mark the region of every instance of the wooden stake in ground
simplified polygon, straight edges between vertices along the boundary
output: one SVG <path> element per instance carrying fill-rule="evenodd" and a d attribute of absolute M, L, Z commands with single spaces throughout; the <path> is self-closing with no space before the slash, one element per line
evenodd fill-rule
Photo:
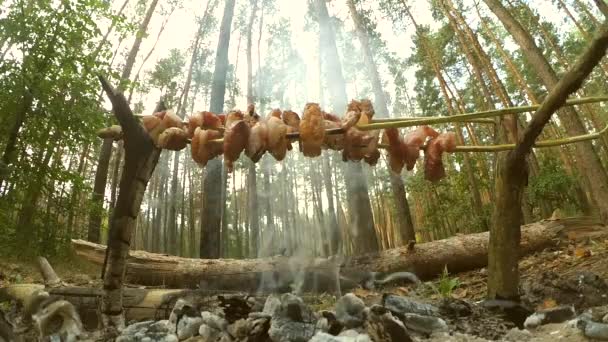
<path fill-rule="evenodd" d="M 106 257 L 107 262 L 103 279 L 103 293 L 101 310 L 104 323 L 107 327 L 113 327 L 122 328 L 124 325 L 122 288 L 126 269 L 126 260 L 129 253 L 130 245 L 145 190 L 152 173 L 158 161 L 161 150 L 156 148 L 150 137 L 133 114 L 124 95 L 113 88 L 104 77 L 100 77 L 101 84 L 112 104 L 113 113 L 119 122 L 124 135 L 125 160 L 120 183 L 120 190 L 110 223 L 110 227 L 108 239 L 108 249 Z"/>
<path fill-rule="evenodd" d="M 608 47 L 608 22 L 605 22 L 595 39 L 591 42 L 588 48 L 551 91 L 538 109 L 516 145 L 514 150 L 500 153 L 496 177 L 495 186 L 496 199 L 493 223 L 490 232 L 490 242 L 488 266 L 488 297 L 502 299 L 517 299 L 519 280 L 518 260 L 520 237 L 521 233 L 520 228 L 522 221 L 521 204 L 524 188 L 528 177 L 526 159 L 533 147 L 536 140 L 551 117 L 565 102 L 567 97 L 579 89 L 585 79 L 602 59 Z M 602 221 L 606 222 L 607 217 L 602 217 Z"/>

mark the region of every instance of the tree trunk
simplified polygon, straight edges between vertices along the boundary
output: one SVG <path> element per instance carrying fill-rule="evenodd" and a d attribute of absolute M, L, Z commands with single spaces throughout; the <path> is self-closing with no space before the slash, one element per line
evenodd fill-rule
<path fill-rule="evenodd" d="M 96 170 L 92 199 L 92 208 L 89 215 L 88 235 L 88 241 L 99 243 L 100 241 L 100 231 L 102 218 L 104 197 L 107 180 L 109 163 L 112 151 L 113 140 L 110 138 L 103 140 L 99 156 L 97 172 Z"/>
<path fill-rule="evenodd" d="M 483 29 L 488 35 L 496 47 L 508 69 L 510 71 L 523 92 L 533 104 L 537 104 L 540 102 L 535 94 L 525 80 L 523 76 L 517 68 L 514 62 L 508 53 L 504 49 L 492 29 L 488 27 L 486 19 L 481 16 L 478 6 L 475 6 L 482 25 Z M 589 198 L 585 195 L 589 192 L 582 191 L 582 187 L 588 188 L 585 184 L 589 182 L 584 178 L 579 177 L 581 184 L 574 184 L 576 196 L 586 216 L 590 214 L 590 207 Z M 559 148 L 558 150 L 559 156 L 564 166 L 566 173 L 572 177 L 576 177 L 572 165 L 572 160 L 571 156 L 565 149 Z M 550 134 L 555 138 L 560 138 L 559 134 L 553 122 L 550 122 L 552 130 Z"/>
<path fill-rule="evenodd" d="M 500 2 L 499 0 L 484 0 L 492 12 L 496 15 L 513 37 L 522 50 L 522 52 L 548 90 L 551 91 L 557 84 L 559 80 L 556 74 L 535 43 L 532 37 Z M 600 216 L 604 222 L 608 222 L 608 176 L 605 171 L 598 156 L 595 151 L 592 143 L 588 141 L 575 144 L 576 159 L 580 161 L 575 164 L 581 176 L 594 180 L 594 185 L 590 189 L 593 198 L 598 205 Z M 573 136 L 586 134 L 586 130 L 577 114 L 576 110 L 571 107 L 563 108 L 558 114 L 560 119 L 569 135 Z"/>
<path fill-rule="evenodd" d="M 99 233 L 100 225 L 101 211 L 99 211 L 99 200 L 103 201 L 107 179 L 110 159 L 112 151 L 112 141 L 106 142 L 105 139 L 100 152 L 95 178 L 95 187 L 92 200 L 94 205 L 91 210 L 89 224 L 89 239 L 94 238 L 98 241 L 100 237 Z M 130 51 L 121 75 L 121 83 L 129 78 L 132 70 L 143 39 L 147 30 L 148 26 L 157 4 L 159 0 L 152 0 L 144 18 L 140 24 L 134 43 Z M 120 163 L 120 159 L 116 162 Z"/>
<path fill-rule="evenodd" d="M 257 9 L 258 0 L 250 0 L 251 8 L 251 12 L 247 29 L 247 45 L 246 49 L 247 59 L 247 104 L 254 104 L 253 93 L 253 88 L 252 79 L 253 75 L 252 54 L 252 35 L 253 25 Z"/>
<path fill-rule="evenodd" d="M 410 10 L 405 2 L 403 2 L 404 9 L 414 25 L 418 36 L 421 42 L 422 48 L 428 57 L 429 62 L 431 67 L 434 71 L 437 79 L 439 83 L 441 92 L 447 107 L 449 115 L 455 115 L 456 113 L 455 109 L 453 106 L 452 99 L 449 94 L 449 89 L 446 81 L 443 75 L 441 66 L 439 60 L 435 55 L 434 51 L 428 43 L 427 38 L 422 32 Z M 479 220 L 483 223 L 483 211 L 480 192 L 477 183 L 477 177 L 473 174 L 472 164 L 468 153 L 463 153 L 464 163 L 464 168 L 470 185 L 472 204 L 472 208 Z M 460 125 L 456 123 L 457 138 L 459 146 L 464 143 L 464 136 Z"/>
<path fill-rule="evenodd" d="M 206 260 L 175 257 L 141 251 L 131 251 L 128 257 L 128 265 L 125 278 L 131 283 L 153 286 L 158 285 L 195 288 L 204 280 L 210 288 L 222 290 L 234 290 L 254 292 L 258 289 L 260 274 L 287 270 L 281 279 L 293 277 L 287 267 L 296 260 L 288 257 L 278 256 L 268 258 L 239 260 L 233 259 Z M 489 232 L 473 234 L 455 236 L 447 239 L 418 244 L 410 252 L 406 246 L 349 258 L 343 262 L 341 273 L 345 276 L 356 271 L 366 270 L 389 273 L 403 271 L 412 271 L 422 279 L 430 279 L 439 275 L 447 264 L 450 273 L 461 272 L 487 266 L 488 254 Z M 520 256 L 533 253 L 556 244 L 555 239 L 567 240 L 569 236 L 581 241 L 591 237 L 595 238 L 608 235 L 606 227 L 598 224 L 597 220 L 589 218 L 570 218 L 557 220 L 547 220 L 522 227 L 522 241 Z M 102 264 L 105 246 L 79 240 L 73 240 L 72 244 L 78 256 L 97 264 Z M 307 260 L 302 259 L 296 262 L 306 264 L 311 269 L 321 270 L 331 264 L 331 259 L 318 258 Z"/>
<path fill-rule="evenodd" d="M 147 133 L 133 114 L 123 94 L 115 90 L 105 79 L 101 78 L 102 85 L 112 103 L 113 111 L 121 126 L 124 136 L 125 159 L 116 206 L 111 219 L 108 240 L 108 245 L 103 272 L 103 284 L 104 294 L 102 300 L 101 311 L 108 326 L 124 327 L 122 291 L 127 259 L 132 238 L 140 210 L 140 206 L 149 180 L 159 159 L 161 150 L 156 147 Z"/>
<path fill-rule="evenodd" d="M 248 213 L 250 232 L 250 253 L 246 257 L 254 257 L 258 255 L 259 249 L 259 201 L 257 194 L 257 177 L 255 169 L 257 167 L 252 162 L 248 169 L 248 175 L 247 179 L 248 189 L 248 197 L 249 215 Z"/>
<path fill-rule="evenodd" d="M 389 113 L 387 99 L 383 89 L 380 77 L 369 42 L 369 39 L 362 19 L 355 6 L 354 0 L 348 0 L 347 4 L 356 29 L 357 33 L 363 52 L 364 62 L 366 66 L 367 72 L 372 84 L 375 100 L 374 106 L 378 117 L 387 117 Z M 404 184 L 400 175 L 396 175 L 391 172 L 390 177 L 391 185 L 397 211 L 399 230 L 405 244 L 411 240 L 415 241 L 415 233 Z"/>
<path fill-rule="evenodd" d="M 159 0 L 152 0 L 148 8 L 135 36 L 135 40 L 125 62 L 125 66 L 122 71 L 121 76 L 121 83 L 129 79 L 138 53 L 143 39 L 146 35 L 147 29 L 155 10 Z"/>
<path fill-rule="evenodd" d="M 349 214 L 353 231 L 356 253 L 364 253 L 377 251 L 379 247 L 373 220 L 373 215 L 370 202 L 367 183 L 360 163 L 349 163 L 342 165 L 346 180 L 347 200 L 349 204 Z M 335 34 L 332 28 L 325 0 L 315 0 L 320 28 L 321 53 L 324 53 L 327 77 L 330 94 L 330 103 L 335 111 L 344 111 L 347 104 L 346 83 L 344 78 L 335 40 Z"/>
<path fill-rule="evenodd" d="M 521 202 L 524 186 L 527 180 L 527 172 L 526 157 L 531 151 L 534 143 L 551 117 L 565 102 L 569 95 L 577 91 L 581 86 L 584 80 L 600 62 L 608 47 L 608 23 L 605 23 L 599 33 L 576 63 L 551 90 L 547 97 L 533 116 L 523 135 L 519 140 L 514 150 L 501 153 L 502 162 L 499 161 L 496 182 L 496 203 L 493 223 L 490 233 L 490 238 L 488 262 L 488 297 L 499 299 L 518 299 L 519 274 L 518 261 L 514 256 L 519 254 L 520 242 Z M 606 217 L 600 217 L 604 223 Z"/>
<path fill-rule="evenodd" d="M 16 149 L 19 132 L 25 121 L 27 115 L 31 108 L 33 96 L 29 89 L 25 89 L 20 108 L 16 115 L 15 121 L 9 133 L 8 139 L 0 161 L 0 187 L 1 189 L 8 175 L 8 171 L 7 167 L 12 164 L 14 154 Z"/>
<path fill-rule="evenodd" d="M 217 158 L 208 162 L 206 169 L 207 171 L 204 182 L 204 196 L 203 213 L 201 221 L 201 229 L 200 254 L 201 258 L 209 258 L 211 259 L 220 257 L 220 240 L 222 201 L 222 184 L 221 180 L 222 174 L 222 162 Z M 233 17 L 235 4 L 235 0 L 226 0 L 223 17 L 220 29 L 214 74 L 212 84 L 211 95 L 210 112 L 219 113 L 223 111 L 226 87 L 226 77 L 229 64 L 228 57 L 231 30 L 230 29 Z"/>
<path fill-rule="evenodd" d="M 594 0 L 595 3 L 604 16 L 608 19 L 608 5 L 606 2 L 606 0 Z"/>

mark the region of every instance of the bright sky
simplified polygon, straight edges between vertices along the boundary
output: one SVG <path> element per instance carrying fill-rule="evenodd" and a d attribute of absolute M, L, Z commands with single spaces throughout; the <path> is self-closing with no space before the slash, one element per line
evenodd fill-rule
<path fill-rule="evenodd" d="M 318 54 L 318 34 L 314 32 L 305 32 L 304 28 L 307 9 L 307 1 L 300 1 L 277 0 L 277 15 L 273 17 L 265 16 L 263 22 L 270 24 L 278 21 L 281 17 L 288 18 L 292 28 L 294 45 L 307 65 L 307 76 L 308 98 L 300 101 L 302 105 L 307 102 L 318 101 Z M 177 10 L 173 13 L 156 49 L 144 67 L 143 72 L 153 69 L 156 61 L 163 57 L 166 52 L 173 48 L 177 48 L 184 51 L 189 49 L 193 41 L 196 28 L 195 21 L 195 15 L 202 15 L 206 2 L 187 0 L 182 3 L 182 8 Z M 390 50 L 395 52 L 402 57 L 408 56 L 412 50 L 411 32 L 394 32 L 392 22 L 387 19 L 377 21 L 378 29 L 387 43 Z M 153 45 L 163 19 L 157 10 L 150 25 L 149 38 L 144 41 L 138 58 L 139 63 Z M 347 29 L 352 29 L 352 25 L 346 5 L 341 1 L 328 2 L 330 15 L 334 15 L 346 21 Z M 243 37 L 239 59 L 238 76 L 243 93 L 246 88 L 246 71 L 245 38 Z M 413 8 L 421 24 L 433 24 L 426 2 L 416 2 Z M 160 93 L 157 89 L 142 97 L 147 111 L 151 111 Z M 235 63 L 237 55 L 238 32 L 234 32 L 231 37 L 229 58 L 231 63 Z M 262 39 L 261 58 L 265 57 L 267 33 L 264 31 Z M 215 49 L 217 45 L 217 29 L 212 36 L 205 38 L 211 41 L 210 46 Z M 223 2 L 221 1 L 215 13 L 219 21 L 223 12 Z M 244 95 L 237 99 L 237 108 L 245 108 L 245 100 Z M 237 0 L 235 12 L 235 17 L 239 10 L 239 3 L 247 0 Z M 257 66 L 257 54 L 254 50 L 253 63 Z M 257 28 L 252 39 L 257 43 Z M 131 43 L 124 42 L 124 46 L 129 48 Z M 413 79 L 413 69 L 410 73 Z"/>

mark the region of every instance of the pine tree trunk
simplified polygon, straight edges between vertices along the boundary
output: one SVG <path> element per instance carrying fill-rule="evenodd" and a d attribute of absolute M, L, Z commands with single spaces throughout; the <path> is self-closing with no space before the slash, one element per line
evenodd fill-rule
<path fill-rule="evenodd" d="M 504 49 L 501 43 L 487 24 L 486 19 L 481 17 L 481 15 L 477 6 L 477 13 L 480 18 L 483 29 L 486 32 L 497 49 L 508 69 L 512 74 L 525 96 L 534 104 L 538 104 L 540 102 L 525 80 L 523 76 L 517 68 L 514 62 L 508 53 Z M 574 184 L 576 196 L 583 210 L 582 210 L 586 215 L 590 215 L 590 199 L 585 195 L 590 192 L 583 191 L 581 187 L 586 187 L 586 179 L 579 177 L 581 184 Z M 559 156 L 564 166 L 566 172 L 569 176 L 576 177 L 572 165 L 573 164 L 571 156 L 565 149 L 560 148 L 558 149 Z M 551 136 L 554 138 L 560 138 L 559 133 L 555 127 L 553 122 L 550 122 L 551 128 Z"/>
<path fill-rule="evenodd" d="M 330 255 L 334 255 L 340 252 L 340 243 L 341 241 L 340 232 L 337 220 L 336 211 L 334 203 L 334 188 L 332 185 L 330 159 L 326 153 L 323 157 L 323 164 L 322 168 L 324 185 L 326 192 L 326 196 L 328 199 L 329 233 L 329 251 Z M 297 205 L 297 203 L 293 203 L 293 205 Z"/>
<path fill-rule="evenodd" d="M 537 47 L 532 37 L 498 0 L 484 0 L 492 12 L 494 12 L 499 19 L 510 33 L 521 48 L 524 55 L 548 90 L 552 90 L 558 83 L 557 75 L 543 55 L 541 50 Z M 595 150 L 591 142 L 583 142 L 575 144 L 576 159 L 580 161 L 575 164 L 580 175 L 589 179 L 593 179 L 595 185 L 590 188 L 591 193 L 597 205 L 598 203 L 600 216 L 604 222 L 608 222 L 608 177 Z M 569 135 L 573 136 L 586 134 L 586 130 L 581 121 L 576 110 L 571 107 L 563 108 L 559 113 L 559 117 Z"/>
<path fill-rule="evenodd" d="M 253 92 L 253 86 L 252 81 L 253 75 L 252 52 L 252 35 L 253 25 L 257 9 L 258 0 L 250 0 L 251 8 L 251 12 L 247 29 L 247 45 L 246 49 L 247 59 L 247 103 L 252 104 L 254 103 Z"/>
<path fill-rule="evenodd" d="M 95 177 L 92 199 L 92 208 L 90 213 L 87 239 L 92 242 L 99 243 L 100 241 L 100 231 L 103 208 L 103 202 L 108 173 L 109 161 L 111 156 L 113 140 L 110 138 L 108 139 L 104 139 L 100 151 L 97 171 Z"/>
<path fill-rule="evenodd" d="M 343 167 L 346 183 L 347 201 L 349 205 L 349 215 L 351 219 L 351 228 L 355 237 L 355 253 L 363 253 L 377 251 L 379 247 L 374 225 L 372 211 L 368 191 L 367 183 L 360 163 L 347 162 Z M 335 34 L 332 28 L 325 0 L 315 0 L 320 28 L 321 51 L 325 57 L 325 63 L 332 107 L 336 111 L 345 110 L 347 102 L 346 85 L 344 78 L 335 40 Z"/>
<path fill-rule="evenodd" d="M 596 5 L 605 17 L 608 18 L 608 5 L 606 2 L 606 0 L 594 0 L 594 1 Z"/>
<path fill-rule="evenodd" d="M 222 162 L 217 158 L 208 162 L 206 169 L 207 171 L 204 182 L 204 197 L 203 212 L 201 224 L 200 258 L 219 258 L 221 237 L 220 238 L 222 203 Z M 235 5 L 235 0 L 226 0 L 225 3 L 224 13 L 221 25 L 216 56 L 215 68 L 213 76 L 211 95 L 210 112 L 219 113 L 223 111 L 226 88 L 226 78 L 229 64 L 228 57 L 228 53 L 230 40 L 231 28 Z"/>
<path fill-rule="evenodd" d="M 143 39 L 146 35 L 147 29 L 155 10 L 159 0 L 152 0 L 141 23 L 135 36 L 135 40 L 125 62 L 125 66 L 122 71 L 121 76 L 121 82 L 128 80 L 130 76 Z"/>
<path fill-rule="evenodd" d="M 355 7 L 354 0 L 348 0 L 347 4 L 357 32 L 358 37 L 362 47 L 364 60 L 369 77 L 371 81 L 375 99 L 374 105 L 378 117 L 387 117 L 389 113 L 388 102 L 383 89 L 380 77 L 369 42 L 368 36 L 361 18 Z M 411 240 L 415 241 L 415 233 L 404 184 L 401 175 L 397 175 L 390 172 L 390 178 L 393 195 L 396 204 L 399 229 L 404 243 Z"/>
<path fill-rule="evenodd" d="M 259 249 L 259 221 L 260 217 L 259 212 L 259 199 L 257 195 L 257 183 L 256 166 L 252 162 L 248 169 L 248 175 L 247 179 L 248 189 L 248 197 L 249 215 L 248 213 L 250 236 L 250 252 L 247 257 L 254 257 L 258 255 Z"/>

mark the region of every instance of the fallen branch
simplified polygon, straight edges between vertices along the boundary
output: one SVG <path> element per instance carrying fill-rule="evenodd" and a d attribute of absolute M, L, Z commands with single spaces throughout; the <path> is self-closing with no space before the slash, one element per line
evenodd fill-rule
<path fill-rule="evenodd" d="M 46 258 L 42 257 L 38 257 L 37 260 L 38 267 L 44 281 L 46 287 L 57 287 L 61 285 L 61 280 L 56 273 Z"/>

